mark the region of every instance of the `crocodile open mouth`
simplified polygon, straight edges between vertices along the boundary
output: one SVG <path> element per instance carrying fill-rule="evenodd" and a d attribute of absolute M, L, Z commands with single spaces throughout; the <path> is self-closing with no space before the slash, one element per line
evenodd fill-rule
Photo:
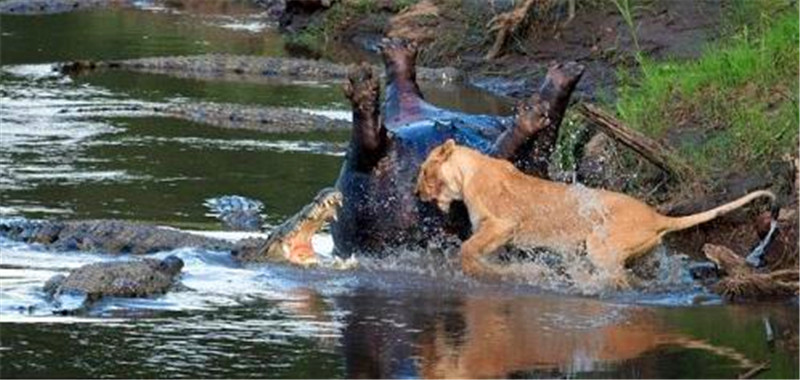
<path fill-rule="evenodd" d="M 313 201 L 292 217 L 273 230 L 260 251 L 259 255 L 272 260 L 284 261 L 303 266 L 313 265 L 319 262 L 317 255 L 313 249 L 311 240 L 314 234 L 320 230 L 326 223 L 336 218 L 337 212 L 342 203 L 342 194 L 334 188 L 325 188 L 316 195 Z"/>

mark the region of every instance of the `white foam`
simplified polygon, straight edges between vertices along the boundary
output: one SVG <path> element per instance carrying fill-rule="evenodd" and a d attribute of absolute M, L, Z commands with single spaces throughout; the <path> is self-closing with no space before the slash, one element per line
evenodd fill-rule
<path fill-rule="evenodd" d="M 269 26 L 267 23 L 261 21 L 253 20 L 247 21 L 241 20 L 243 21 L 237 21 L 222 23 L 217 25 L 223 28 L 236 31 L 242 31 L 252 33 L 257 33 L 261 32 Z"/>
<path fill-rule="evenodd" d="M 325 109 L 294 108 L 295 110 L 303 112 L 314 115 L 323 116 L 332 119 L 342 120 L 350 122 L 352 121 L 352 111 L 341 110 Z"/>

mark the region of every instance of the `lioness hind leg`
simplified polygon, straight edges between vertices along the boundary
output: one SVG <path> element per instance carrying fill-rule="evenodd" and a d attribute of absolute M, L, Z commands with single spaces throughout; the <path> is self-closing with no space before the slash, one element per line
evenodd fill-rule
<path fill-rule="evenodd" d="M 613 284 L 619 288 L 629 288 L 629 280 L 624 265 L 632 259 L 652 251 L 662 241 L 659 235 L 643 232 L 644 233 L 623 235 L 617 234 L 602 234 L 594 233 L 589 236 L 586 241 L 586 245 L 587 255 L 594 265 L 600 269 L 605 271 L 611 278 Z"/>
<path fill-rule="evenodd" d="M 612 285 L 618 288 L 628 288 L 629 284 L 624 269 L 624 254 L 620 254 L 616 249 L 607 242 L 607 237 L 602 237 L 592 233 L 586 240 L 586 246 L 587 256 L 596 267 L 604 272 L 610 277 Z"/>
<path fill-rule="evenodd" d="M 463 271 L 467 274 L 472 275 L 486 274 L 486 268 L 481 264 L 480 259 L 484 256 L 494 252 L 509 241 L 513 231 L 513 227 L 498 220 L 490 219 L 481 222 L 480 227 L 468 240 L 463 243 L 460 251 Z"/>

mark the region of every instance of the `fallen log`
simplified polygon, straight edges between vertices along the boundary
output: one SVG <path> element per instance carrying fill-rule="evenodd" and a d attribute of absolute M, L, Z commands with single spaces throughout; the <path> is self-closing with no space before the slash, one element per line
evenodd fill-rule
<path fill-rule="evenodd" d="M 588 103 L 584 103 L 579 106 L 579 112 L 601 132 L 618 142 L 630 148 L 665 172 L 673 179 L 680 182 L 693 178 L 693 169 L 681 160 L 672 149 L 626 126 L 620 121 L 594 105 Z"/>
<path fill-rule="evenodd" d="M 785 269 L 768 272 L 760 272 L 748 265 L 744 258 L 726 247 L 712 244 L 705 244 L 702 250 L 705 256 L 717 265 L 723 276 L 711 289 L 715 292 L 730 300 L 743 299 L 758 299 L 796 295 L 800 289 L 799 277 L 800 273 L 797 269 Z"/>

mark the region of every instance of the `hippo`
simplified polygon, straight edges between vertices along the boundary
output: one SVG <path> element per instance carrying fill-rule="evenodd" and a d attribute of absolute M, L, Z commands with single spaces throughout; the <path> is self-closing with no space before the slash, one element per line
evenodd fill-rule
<path fill-rule="evenodd" d="M 171 255 L 162 260 L 152 259 L 146 259 L 130 261 L 94 263 L 72 270 L 67 276 L 61 275 L 54 276 L 47 281 L 43 288 L 48 297 L 61 312 L 69 313 L 87 309 L 103 297 L 121 297 L 125 298 L 148 297 L 164 294 L 174 285 L 184 265 L 183 261 L 178 257 Z M 62 309 L 61 297 L 67 295 L 76 296 L 81 300 L 80 305 L 74 309 Z"/>
<path fill-rule="evenodd" d="M 583 72 L 583 67 L 575 63 L 556 64 L 551 67 L 538 93 L 519 103 L 513 117 L 469 114 L 443 109 L 426 102 L 416 82 L 417 44 L 399 39 L 384 39 L 380 47 L 386 70 L 386 87 L 385 100 L 379 108 L 380 85 L 370 66 L 364 64 L 351 68 L 344 90 L 352 106 L 353 124 L 348 150 L 336 184 L 343 197 L 337 220 L 332 222 L 331 227 L 337 255 L 344 257 L 360 253 L 382 256 L 396 248 L 421 246 L 428 242 L 447 241 L 448 236 L 466 240 L 470 233 L 469 219 L 463 204 L 455 205 L 448 215 L 441 214 L 434 205 L 421 202 L 413 192 L 419 167 L 432 149 L 450 139 L 488 155 L 509 160 L 526 173 L 546 178 L 550 154 L 554 149 L 560 123 L 573 91 Z"/>

